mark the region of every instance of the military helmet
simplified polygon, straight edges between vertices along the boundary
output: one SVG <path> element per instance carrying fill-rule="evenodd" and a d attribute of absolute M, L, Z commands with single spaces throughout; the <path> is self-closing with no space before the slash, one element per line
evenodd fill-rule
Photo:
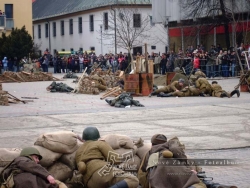
<path fill-rule="evenodd" d="M 178 67 L 177 66 L 174 70 L 174 72 L 180 72 L 180 68 Z"/>
<path fill-rule="evenodd" d="M 191 75 L 190 78 L 192 80 L 196 80 L 197 78 L 195 75 Z"/>
<path fill-rule="evenodd" d="M 27 157 L 33 155 L 37 155 L 40 161 L 42 159 L 42 155 L 41 157 L 40 153 L 36 148 L 32 147 L 27 147 L 23 149 L 22 150 L 20 154 L 20 156 L 24 156 Z"/>
<path fill-rule="evenodd" d="M 161 134 L 155 134 L 151 139 L 151 141 L 152 145 L 156 145 L 165 143 L 166 141 L 167 143 L 167 137 L 165 135 Z"/>
<path fill-rule="evenodd" d="M 101 137 L 100 136 L 98 129 L 95 127 L 88 127 L 86 128 L 85 128 L 82 135 L 82 139 L 87 141 L 88 140 L 97 140 Z"/>
<path fill-rule="evenodd" d="M 180 83 L 183 83 L 184 85 L 185 81 L 185 80 L 181 78 L 177 81 Z"/>

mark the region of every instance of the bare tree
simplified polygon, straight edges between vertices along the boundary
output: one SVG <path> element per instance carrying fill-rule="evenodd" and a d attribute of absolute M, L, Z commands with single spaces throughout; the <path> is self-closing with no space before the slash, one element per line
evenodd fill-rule
<path fill-rule="evenodd" d="M 151 28 L 150 23 L 150 19 L 148 15 L 143 15 L 138 8 L 136 8 L 135 2 L 129 5 L 121 5 L 117 7 L 114 8 L 115 12 L 111 9 L 109 12 L 108 22 L 105 23 L 105 19 L 104 22 L 104 30 L 102 34 L 103 38 L 103 39 L 108 40 L 110 45 L 115 45 L 115 29 L 116 31 L 116 41 L 117 47 L 119 47 L 125 49 L 130 53 L 131 61 L 133 60 L 132 56 L 131 51 L 133 47 L 142 46 L 143 44 L 143 40 L 147 39 L 150 37 L 149 32 Z"/>
<path fill-rule="evenodd" d="M 239 8 L 235 2 L 235 0 L 184 0 L 182 4 L 182 8 L 185 13 L 187 18 L 197 18 L 197 23 L 201 25 L 207 25 L 206 30 L 214 28 L 215 27 L 219 25 L 223 25 L 225 30 L 225 39 L 226 45 L 229 50 L 230 46 L 229 24 L 229 23 L 233 21 L 231 18 L 232 18 L 231 13 L 235 14 L 235 10 Z M 244 2 L 246 6 L 250 6 L 250 2 L 249 0 L 245 0 Z"/>

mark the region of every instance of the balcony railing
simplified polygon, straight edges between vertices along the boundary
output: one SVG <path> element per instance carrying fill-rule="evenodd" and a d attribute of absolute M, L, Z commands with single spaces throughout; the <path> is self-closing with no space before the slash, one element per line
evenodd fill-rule
<path fill-rule="evenodd" d="M 14 28 L 14 19 L 12 18 L 6 18 L 6 29 L 10 29 Z"/>
<path fill-rule="evenodd" d="M 6 21 L 5 16 L 6 15 L 0 15 L 0 26 L 1 28 L 5 28 Z"/>

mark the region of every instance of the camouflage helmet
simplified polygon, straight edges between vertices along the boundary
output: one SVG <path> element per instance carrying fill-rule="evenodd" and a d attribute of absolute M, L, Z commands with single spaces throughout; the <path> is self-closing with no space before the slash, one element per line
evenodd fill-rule
<path fill-rule="evenodd" d="M 174 70 L 174 72 L 180 72 L 180 68 L 178 67 L 177 66 Z"/>
<path fill-rule="evenodd" d="M 184 85 L 185 81 L 185 80 L 181 78 L 177 81 L 180 83 L 183 83 Z"/>
<path fill-rule="evenodd" d="M 28 157 L 32 155 L 37 155 L 40 161 L 42 159 L 42 155 L 41 157 L 40 153 L 36 148 L 32 147 L 25 147 L 27 148 L 23 148 L 20 154 L 20 156 L 23 156 Z"/>
<path fill-rule="evenodd" d="M 86 128 L 85 128 L 82 135 L 82 139 L 87 141 L 88 140 L 97 140 L 101 137 L 100 136 L 98 129 L 95 127 L 88 127 Z"/>

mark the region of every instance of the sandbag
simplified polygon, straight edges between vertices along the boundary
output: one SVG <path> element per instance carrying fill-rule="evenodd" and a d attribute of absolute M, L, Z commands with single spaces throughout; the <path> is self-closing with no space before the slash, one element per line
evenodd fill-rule
<path fill-rule="evenodd" d="M 14 148 L 0 148 L 0 167 L 3 167 L 7 165 L 12 161 L 19 156 L 20 156 L 21 150 L 22 149 Z"/>
<path fill-rule="evenodd" d="M 42 135 L 41 134 L 37 140 L 36 139 L 35 145 L 37 145 L 42 146 L 52 151 L 59 153 L 67 154 L 72 153 L 77 150 L 78 146 L 77 145 L 77 135 L 74 133 L 70 131 L 57 131 L 59 132 L 46 133 Z"/>
<path fill-rule="evenodd" d="M 83 182 L 83 176 L 79 171 L 75 170 L 74 172 L 73 170 L 73 176 L 72 178 L 67 180 L 65 183 L 68 187 L 69 188 L 82 188 L 84 187 Z"/>
<path fill-rule="evenodd" d="M 134 155 L 133 158 L 127 161 L 120 164 L 119 167 L 123 170 L 129 172 L 138 172 L 141 162 L 141 159 L 136 155 Z"/>
<path fill-rule="evenodd" d="M 48 172 L 56 179 L 63 182 L 67 180 L 68 179 L 72 178 L 73 174 L 73 171 L 66 165 L 62 163 L 58 162 L 56 163 L 52 166 L 49 169 L 48 167 Z"/>
<path fill-rule="evenodd" d="M 43 157 L 41 161 L 40 160 L 40 164 L 44 167 L 49 167 L 53 165 L 62 155 L 61 153 L 57 153 L 49 150 L 43 147 L 39 146 L 32 146 L 37 149 L 42 157 Z"/>
<path fill-rule="evenodd" d="M 105 141 L 114 149 L 124 148 L 127 149 L 133 149 L 134 145 L 133 140 L 129 137 L 125 135 L 115 134 L 108 134 L 110 135 L 105 135 L 100 138 L 100 140 L 104 140 Z"/>
<path fill-rule="evenodd" d="M 122 156 L 125 154 L 129 154 L 129 152 L 132 152 L 134 156 L 135 155 L 137 151 L 137 147 L 135 146 L 134 145 L 133 149 L 127 149 L 123 148 L 115 149 L 115 152 Z"/>
<path fill-rule="evenodd" d="M 138 147 L 136 155 L 138 155 L 140 158 L 141 159 L 144 157 L 147 152 L 151 149 L 152 145 L 151 143 L 144 143 L 142 147 Z"/>
<path fill-rule="evenodd" d="M 76 161 L 75 159 L 76 151 L 70 154 L 66 154 L 62 155 L 62 156 L 59 161 L 71 168 L 71 170 L 75 170 L 76 168 Z"/>

